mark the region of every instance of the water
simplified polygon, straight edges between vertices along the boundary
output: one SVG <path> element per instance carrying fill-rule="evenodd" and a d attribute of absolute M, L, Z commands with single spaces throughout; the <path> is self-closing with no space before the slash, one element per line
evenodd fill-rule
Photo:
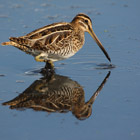
<path fill-rule="evenodd" d="M 66 140 L 77 139 L 93 139 L 100 140 L 105 138 L 108 139 L 119 139 L 138 140 L 140 136 L 140 108 L 139 110 L 140 102 L 139 86 L 140 80 L 140 64 L 139 60 L 140 44 L 140 36 L 139 27 L 140 23 L 139 16 L 140 11 L 139 6 L 140 2 L 137 0 L 120 0 L 116 1 L 112 0 L 92 1 L 89 0 L 85 1 L 63 1 L 65 0 L 57 1 L 49 1 L 39 0 L 29 1 L 23 0 L 19 1 L 15 0 L 11 1 L 0 0 L 0 42 L 7 41 L 9 36 L 20 36 L 40 27 L 54 22 L 63 21 L 71 21 L 72 19 L 77 13 L 82 12 L 88 14 L 93 21 L 93 29 L 111 57 L 112 61 L 112 67 L 91 37 L 87 33 L 85 34 L 86 42 L 84 46 L 76 55 L 69 59 L 55 63 L 56 71 L 56 76 L 64 78 L 64 83 L 59 85 L 68 85 L 74 89 L 78 87 L 85 92 L 81 94 L 86 103 L 91 97 L 92 97 L 105 78 L 109 71 L 111 72 L 109 77 L 104 86 L 99 93 L 92 105 L 92 111 L 91 115 L 83 120 L 79 120 L 74 114 L 71 109 L 51 113 L 47 111 L 39 110 L 27 107 L 15 109 L 10 109 L 8 105 L 6 106 L 2 105 L 2 103 L 9 101 L 20 95 L 28 88 L 38 80 L 39 81 L 44 76 L 34 72 L 44 66 L 44 63 L 39 63 L 34 61 L 33 57 L 22 52 L 13 47 L 4 47 L 0 46 L 0 130 L 0 138 L 4 140 L 13 139 L 17 140 L 34 139 L 34 140 L 41 139 L 41 140 L 48 139 L 56 140 L 57 139 Z M 34 88 L 27 93 L 27 97 L 34 92 Z M 37 83 L 34 87 L 38 89 L 39 84 Z M 47 86 L 43 89 L 47 90 Z M 39 96 L 39 91 L 37 95 Z"/>

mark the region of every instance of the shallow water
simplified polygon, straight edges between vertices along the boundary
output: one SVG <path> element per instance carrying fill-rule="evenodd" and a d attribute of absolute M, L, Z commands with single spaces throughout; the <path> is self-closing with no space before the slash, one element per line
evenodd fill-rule
<path fill-rule="evenodd" d="M 93 29 L 109 54 L 112 60 L 112 64 L 110 64 L 91 37 L 86 33 L 85 35 L 86 41 L 84 46 L 76 55 L 69 59 L 55 63 L 56 73 L 54 79 L 42 81 L 44 77 L 37 72 L 40 69 L 45 65 L 43 63 L 39 63 L 34 61 L 33 57 L 22 52 L 13 47 L 4 47 L 0 46 L 0 131 L 0 138 L 4 140 L 15 139 L 13 140 L 38 139 L 53 139 L 51 140 L 59 139 L 63 140 L 80 139 L 93 139 L 100 140 L 105 138 L 108 139 L 119 139 L 138 140 L 140 136 L 140 96 L 139 92 L 140 78 L 140 63 L 139 59 L 140 51 L 140 34 L 139 27 L 140 23 L 139 14 L 140 13 L 139 6 L 140 2 L 137 0 L 120 0 L 116 1 L 112 0 L 104 0 L 100 1 L 96 0 L 92 1 L 89 0 L 85 1 L 66 1 L 62 0 L 58 1 L 48 0 L 49 1 L 39 0 L 29 1 L 23 0 L 19 1 L 15 0 L 0 0 L 0 42 L 7 41 L 9 36 L 21 36 L 35 29 L 50 23 L 61 21 L 70 21 L 77 13 L 82 12 L 88 14 L 93 21 Z M 110 70 L 110 75 L 105 84 L 101 89 L 95 100 L 90 107 L 92 108 L 92 113 L 83 120 L 79 120 L 76 116 L 74 111 L 77 106 L 73 106 L 73 100 L 70 100 L 69 108 L 62 110 L 58 109 L 52 112 L 47 110 L 48 106 L 41 105 L 48 99 L 41 97 L 39 93 L 46 94 L 49 88 L 62 87 L 60 86 L 66 85 L 72 89 L 81 90 L 80 95 L 83 105 L 87 103 L 97 90 L 109 72 Z M 1 104 L 20 96 L 21 97 L 19 107 L 15 107 L 11 109 L 7 106 Z M 32 99 L 31 96 L 39 98 L 44 102 L 40 104 L 40 100 Z M 28 92 L 24 95 L 23 93 L 28 87 Z M 22 99 L 27 99 L 26 102 L 22 103 Z M 52 86 L 56 83 L 59 83 L 59 86 Z M 74 91 L 71 95 L 76 95 Z M 34 106 L 30 103 L 36 103 Z M 51 84 L 45 83 L 46 81 Z M 81 109 L 80 107 L 77 111 Z"/>

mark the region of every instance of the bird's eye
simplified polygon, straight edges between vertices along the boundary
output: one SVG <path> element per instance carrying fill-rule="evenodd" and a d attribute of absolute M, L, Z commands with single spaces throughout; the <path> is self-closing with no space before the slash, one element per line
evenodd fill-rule
<path fill-rule="evenodd" d="M 88 23 L 88 20 L 85 20 L 85 23 Z"/>

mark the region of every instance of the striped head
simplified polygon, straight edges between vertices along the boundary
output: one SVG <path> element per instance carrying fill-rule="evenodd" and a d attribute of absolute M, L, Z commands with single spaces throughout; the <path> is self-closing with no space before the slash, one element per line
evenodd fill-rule
<path fill-rule="evenodd" d="M 72 23 L 74 23 L 77 27 L 78 25 L 78 29 L 79 28 L 85 32 L 89 32 L 89 29 L 92 29 L 92 21 L 91 20 L 87 15 L 83 14 L 79 14 L 77 15 L 76 15 L 72 21 Z"/>
<path fill-rule="evenodd" d="M 90 34 L 100 48 L 103 52 L 109 61 L 111 61 L 111 60 L 108 54 L 104 48 L 100 41 L 97 37 L 93 30 L 92 26 L 92 22 L 91 19 L 85 14 L 81 13 L 77 15 L 76 15 L 72 21 L 71 23 L 75 26 L 81 29 L 82 31 L 87 32 Z"/>

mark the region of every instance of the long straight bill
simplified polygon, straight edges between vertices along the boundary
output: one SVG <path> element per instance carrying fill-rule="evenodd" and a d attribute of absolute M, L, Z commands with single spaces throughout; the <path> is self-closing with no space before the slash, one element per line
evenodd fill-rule
<path fill-rule="evenodd" d="M 111 62 L 111 60 L 107 52 L 103 46 L 100 41 L 97 37 L 93 30 L 91 29 L 90 28 L 89 32 L 92 37 L 100 48 L 103 52 L 109 61 Z"/>

